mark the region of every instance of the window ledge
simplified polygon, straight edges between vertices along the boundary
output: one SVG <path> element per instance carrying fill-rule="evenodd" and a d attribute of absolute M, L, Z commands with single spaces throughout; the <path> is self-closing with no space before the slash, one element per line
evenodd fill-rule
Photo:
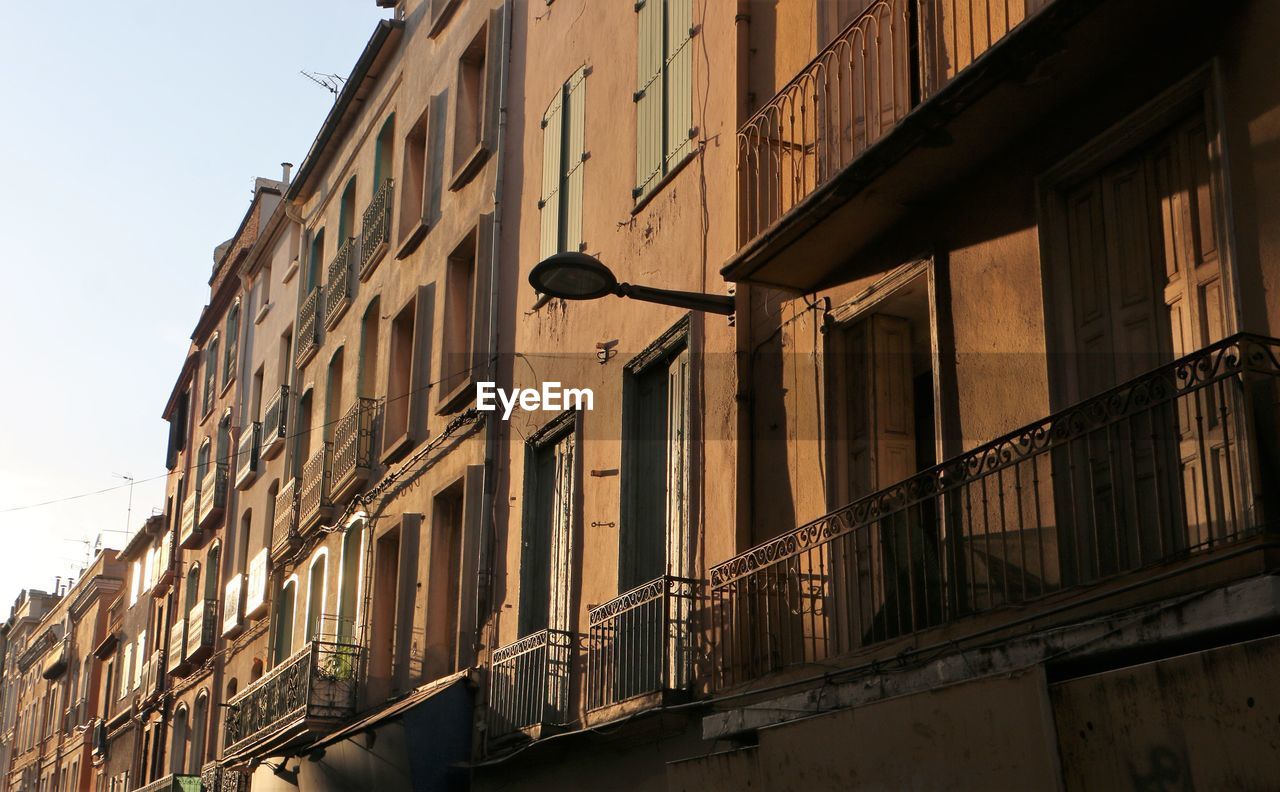
<path fill-rule="evenodd" d="M 411 431 L 406 431 L 396 438 L 387 443 L 381 454 L 381 460 L 384 466 L 388 466 L 398 461 L 405 456 L 415 443 Z"/>
<path fill-rule="evenodd" d="M 459 191 L 471 181 L 487 159 L 489 154 L 488 148 L 482 140 L 460 167 L 455 169 L 454 175 L 449 187 L 450 191 Z"/>
<path fill-rule="evenodd" d="M 290 262 L 283 275 L 281 283 L 288 284 L 297 273 L 300 267 L 299 257 L 294 257 Z"/>
<path fill-rule="evenodd" d="M 266 302 L 260 307 L 253 320 L 255 325 L 261 324 L 275 303 L 271 302 Z"/>
<path fill-rule="evenodd" d="M 235 377 L 231 376 L 226 382 L 224 382 L 220 389 L 219 396 L 220 398 L 225 397 L 231 387 L 235 381 Z"/>
<path fill-rule="evenodd" d="M 428 38 L 435 38 L 443 29 L 447 24 L 460 3 L 460 0 L 446 0 L 446 4 L 434 21 L 431 22 L 428 31 Z"/>
<path fill-rule="evenodd" d="M 468 402 L 470 395 L 474 393 L 476 379 L 473 371 L 461 376 L 464 378 L 458 385 L 447 391 L 440 391 L 435 410 L 437 415 L 444 415 L 458 411 Z"/>
<path fill-rule="evenodd" d="M 414 252 L 425 238 L 430 229 L 430 225 L 424 220 L 420 220 L 415 226 L 402 240 L 396 254 L 396 260 L 402 260 L 406 258 Z"/>
<path fill-rule="evenodd" d="M 696 147 L 691 151 L 669 170 L 667 174 L 657 181 L 649 191 L 637 199 L 635 204 L 631 210 L 631 214 L 635 216 L 645 208 L 695 157 L 699 153 L 700 149 Z"/>

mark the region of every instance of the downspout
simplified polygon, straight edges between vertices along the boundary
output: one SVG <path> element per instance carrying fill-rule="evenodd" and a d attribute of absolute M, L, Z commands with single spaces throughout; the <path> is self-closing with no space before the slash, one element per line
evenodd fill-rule
<path fill-rule="evenodd" d="M 499 118 L 495 146 L 495 179 L 489 262 L 489 298 L 486 378 L 491 382 L 497 382 L 499 353 L 498 336 L 499 279 L 503 217 L 503 201 L 505 153 L 508 118 L 508 89 L 514 9 L 512 0 L 505 0 L 500 51 L 502 55 L 499 79 Z M 485 419 L 485 447 L 478 569 L 478 579 L 473 644 L 473 662 L 478 656 L 492 603 L 494 584 L 493 555 L 496 539 L 497 464 L 500 422 L 490 419 Z"/>

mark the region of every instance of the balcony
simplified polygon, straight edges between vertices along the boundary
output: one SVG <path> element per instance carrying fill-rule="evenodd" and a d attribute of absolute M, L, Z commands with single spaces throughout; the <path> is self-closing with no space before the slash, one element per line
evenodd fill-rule
<path fill-rule="evenodd" d="M 189 667 L 185 653 L 187 630 L 187 620 L 186 616 L 179 616 L 172 625 L 167 653 L 168 673 L 182 675 Z"/>
<path fill-rule="evenodd" d="M 326 442 L 311 456 L 304 465 L 300 482 L 298 506 L 298 533 L 304 535 L 317 525 L 331 517 L 332 505 L 330 494 L 331 490 L 331 479 L 332 443 Z"/>
<path fill-rule="evenodd" d="M 691 624 L 699 584 L 694 580 L 665 576 L 635 588 L 606 603 L 589 609 L 587 709 L 595 710 L 644 697 L 652 697 L 654 705 L 687 694 L 693 680 L 694 636 Z"/>
<path fill-rule="evenodd" d="M 235 480 L 235 487 L 240 490 L 246 489 L 256 478 L 259 466 L 260 442 L 262 423 L 254 422 L 242 430 L 238 441 L 237 448 Z"/>
<path fill-rule="evenodd" d="M 387 177 L 383 182 L 367 207 L 363 216 L 362 232 L 360 247 L 359 280 L 364 281 L 368 279 L 389 247 L 393 198 L 393 180 Z"/>
<path fill-rule="evenodd" d="M 223 759 L 227 761 L 261 757 L 279 753 L 289 746 L 327 732 L 351 716 L 355 712 L 357 671 L 362 657 L 361 647 L 352 644 L 320 640 L 314 640 L 228 702 L 225 717 Z"/>
<path fill-rule="evenodd" d="M 523 733 L 534 738 L 569 721 L 569 695 L 570 669 L 575 640 L 571 633 L 548 629 L 533 633 L 513 643 L 494 651 L 491 659 L 490 678 L 490 707 L 488 729 L 490 739 Z"/>
<path fill-rule="evenodd" d="M 728 688 L 792 666 L 818 664 L 874 646 L 892 654 L 894 639 L 922 641 L 918 633 L 970 620 L 964 630 L 990 633 L 1025 621 L 1042 600 L 1046 615 L 1063 613 L 1069 602 L 1102 603 L 1102 594 L 1124 588 L 1127 603 L 1170 596 L 1170 576 L 1188 575 L 1182 586 L 1204 588 L 1263 570 L 1217 563 L 1251 552 L 1263 529 L 1262 499 L 1274 497 L 1264 484 L 1276 475 L 1264 467 L 1277 458 L 1274 416 L 1280 397 L 1280 340 L 1244 335 L 1231 337 L 857 501 L 736 556 L 710 570 L 713 685 Z"/>
<path fill-rule="evenodd" d="M 224 514 L 228 485 L 229 467 L 227 463 L 219 461 L 209 464 L 202 478 L 199 493 L 199 527 L 202 531 L 216 529 Z"/>
<path fill-rule="evenodd" d="M 333 493 L 332 502 L 339 504 L 356 491 L 369 479 L 374 463 L 374 451 L 373 436 L 377 402 L 370 398 L 358 398 L 356 402 L 335 427 L 332 471 Z"/>
<path fill-rule="evenodd" d="M 355 238 L 349 238 L 342 243 L 328 267 L 328 280 L 325 287 L 325 327 L 330 330 L 335 327 L 350 305 L 353 294 L 353 263 L 355 251 Z"/>
<path fill-rule="evenodd" d="M 261 425 L 260 444 L 260 455 L 262 459 L 267 460 L 275 458 L 284 448 L 287 437 L 288 419 L 289 389 L 287 385 L 280 387 L 269 402 Z"/>
<path fill-rule="evenodd" d="M 215 598 L 199 601 L 188 611 L 185 647 L 186 661 L 190 664 L 195 665 L 203 661 L 211 653 L 217 633 L 217 624 L 218 602 Z"/>
<path fill-rule="evenodd" d="M 179 542 L 180 547 L 187 548 L 196 546 L 202 537 L 197 520 L 198 516 L 199 493 L 199 486 L 194 486 L 187 494 L 182 506 Z"/>
<path fill-rule="evenodd" d="M 276 497 L 274 505 L 274 517 L 272 529 L 271 558 L 276 558 L 293 547 L 297 541 L 297 514 L 298 506 L 297 491 L 298 479 L 290 478 L 282 486 Z"/>
<path fill-rule="evenodd" d="M 1073 42 L 1064 44 L 1057 36 L 1079 22 L 1095 3 L 1057 3 L 1047 0 L 876 0 L 741 126 L 736 136 L 738 192 L 738 252 L 721 271 L 728 280 L 767 283 L 805 292 L 858 276 L 845 270 L 853 256 L 957 175 L 1000 153 L 1002 145 L 1027 129 L 1087 76 L 1100 70 L 1085 60 L 1110 57 L 1085 44 L 1089 35 L 1080 25 Z M 1028 71 L 1052 49 L 1087 53 L 1048 86 L 1027 82 Z M 1110 31 L 1108 39 L 1124 40 L 1118 32 Z M 1089 22 L 1096 29 L 1101 24 L 1096 15 Z"/>
<path fill-rule="evenodd" d="M 139 788 L 134 792 L 201 792 L 201 780 L 200 776 L 171 774 Z"/>
<path fill-rule="evenodd" d="M 312 288 L 304 298 L 299 311 L 298 328 L 296 343 L 296 367 L 303 368 L 314 357 L 318 349 L 320 328 L 319 313 L 320 290 L 318 286 Z"/>
<path fill-rule="evenodd" d="M 229 768 L 225 763 L 214 761 L 202 767 L 200 778 L 203 792 L 247 792 L 249 785 L 249 775 L 239 770 Z"/>

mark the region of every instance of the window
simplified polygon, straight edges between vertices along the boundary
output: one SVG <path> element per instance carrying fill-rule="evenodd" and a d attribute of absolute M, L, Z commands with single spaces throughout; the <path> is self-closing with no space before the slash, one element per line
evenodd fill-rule
<path fill-rule="evenodd" d="M 138 688 L 142 682 L 142 677 L 143 667 L 146 656 L 146 630 L 140 631 L 137 641 L 136 660 L 134 669 L 133 688 Z"/>
<path fill-rule="evenodd" d="M 319 635 L 325 602 L 326 588 L 327 550 L 321 549 L 310 563 L 308 578 L 308 593 L 304 632 L 304 641 L 310 641 Z"/>
<path fill-rule="evenodd" d="M 375 143 L 374 170 L 371 194 L 376 195 L 383 185 L 384 180 L 389 179 L 393 171 L 395 116 L 393 112 L 382 125 Z"/>
<path fill-rule="evenodd" d="M 358 607 L 365 528 L 366 524 L 365 520 L 360 520 L 346 529 L 343 537 L 340 564 L 338 618 L 339 641 L 351 641 L 355 633 L 356 621 L 358 617 Z"/>
<path fill-rule="evenodd" d="M 445 121 L 447 110 L 447 93 L 441 93 L 431 98 L 430 103 L 406 136 L 400 188 L 401 200 L 398 235 L 402 247 L 398 257 L 403 259 L 416 247 L 438 216 L 442 191 Z"/>
<path fill-rule="evenodd" d="M 375 296 L 370 302 L 362 318 L 357 379 L 357 396 L 364 398 L 372 398 L 376 397 L 377 358 L 379 346 L 380 324 L 380 299 Z"/>
<path fill-rule="evenodd" d="M 124 698 L 130 690 L 131 675 L 134 645 L 130 643 L 124 645 L 121 659 L 120 670 L 118 678 L 119 683 L 117 697 Z"/>
<path fill-rule="evenodd" d="M 447 412 L 458 408 L 461 398 L 467 396 L 476 370 L 483 363 L 485 325 L 488 303 L 487 281 L 489 256 L 488 217 L 459 243 L 447 260 L 444 326 L 440 375 L 438 412 Z"/>
<path fill-rule="evenodd" d="M 186 774 L 187 751 L 188 711 L 185 704 L 179 706 L 173 715 L 172 736 L 170 754 L 170 773 L 177 775 Z"/>
<path fill-rule="evenodd" d="M 543 116 L 541 124 L 543 136 L 542 189 L 539 205 L 541 216 L 541 237 L 540 260 L 561 251 L 581 249 L 582 240 L 583 162 L 586 156 L 584 145 L 584 103 L 586 67 L 582 67 L 561 86 Z"/>
<path fill-rule="evenodd" d="M 131 566 L 131 573 L 130 606 L 136 605 L 138 599 L 142 589 L 142 565 L 140 561 L 134 560 Z"/>
<path fill-rule="evenodd" d="M 202 407 L 202 416 L 207 416 L 213 408 L 217 378 L 219 338 L 216 334 L 206 347 Z"/>
<path fill-rule="evenodd" d="M 638 18 L 638 83 L 634 98 L 637 109 L 637 174 L 633 197 L 638 200 L 649 194 L 660 181 L 694 149 L 694 135 L 692 111 L 692 72 L 693 0 L 639 0 L 635 5 Z"/>
<path fill-rule="evenodd" d="M 455 93 L 453 156 L 452 160 L 453 178 L 450 188 L 454 190 L 460 189 L 475 175 L 491 148 L 497 125 L 499 56 L 497 57 L 501 27 L 501 12 L 495 9 L 460 57 Z"/>
<path fill-rule="evenodd" d="M 332 441 L 339 421 L 343 418 L 342 409 L 342 400 L 344 380 L 344 365 L 345 359 L 343 347 L 339 347 L 332 355 L 328 368 L 327 373 L 325 394 L 323 436 L 326 441 Z"/>
<path fill-rule="evenodd" d="M 569 631 L 572 616 L 571 597 L 572 556 L 574 524 L 575 444 L 573 413 L 564 413 L 531 437 L 526 448 L 525 483 L 519 622 L 520 635 L 525 635 L 547 628 Z"/>
<path fill-rule="evenodd" d="M 337 243 L 339 247 L 354 235 L 354 218 L 356 210 L 356 189 L 357 181 L 354 175 L 348 182 L 342 194 L 339 212 L 338 235 Z"/>
<path fill-rule="evenodd" d="M 393 318 L 390 331 L 386 397 L 384 412 L 384 442 L 383 455 L 385 463 L 394 461 L 410 448 L 424 430 L 425 417 L 422 413 L 422 405 L 426 395 L 427 369 L 425 336 L 430 324 L 432 287 L 420 287 L 415 299 L 410 300 Z"/>
<path fill-rule="evenodd" d="M 190 397 L 188 391 L 183 391 L 179 396 L 176 406 L 169 420 L 169 433 L 168 452 L 166 460 L 167 469 L 172 470 L 177 466 L 177 454 L 185 449 L 189 418 Z"/>
<path fill-rule="evenodd" d="M 323 227 L 314 232 L 309 249 L 308 262 L 307 268 L 303 282 L 303 293 L 308 294 L 319 286 L 321 282 L 325 241 L 325 231 Z"/>
<path fill-rule="evenodd" d="M 460 587 L 464 490 L 464 480 L 459 480 L 434 497 L 430 533 L 430 568 L 428 577 L 427 618 L 429 641 L 425 660 L 427 678 L 439 678 L 458 670 L 459 652 L 465 638 L 459 634 Z"/>
<path fill-rule="evenodd" d="M 224 387 L 235 379 L 238 350 L 238 342 L 240 319 L 240 301 L 237 299 L 229 311 L 226 323 L 226 343 L 223 362 L 223 374 L 222 383 Z"/>
<path fill-rule="evenodd" d="M 278 664 L 292 655 L 294 630 L 295 606 L 297 587 L 297 577 L 291 577 L 282 587 L 277 601 L 274 628 L 274 663 Z"/>

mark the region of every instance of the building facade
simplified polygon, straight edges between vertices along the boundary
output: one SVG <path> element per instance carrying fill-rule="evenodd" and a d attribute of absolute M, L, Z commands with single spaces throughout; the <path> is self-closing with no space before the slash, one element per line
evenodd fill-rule
<path fill-rule="evenodd" d="M 43 791 L 91 761 L 99 790 L 715 789 L 1274 787 L 1274 658 L 1280 652 L 1274 483 L 1280 473 L 1280 222 L 1280 174 L 1273 165 L 1280 93 L 1272 53 L 1280 12 L 1261 0 L 1204 8 L 1142 0 L 824 0 L 820 2 L 385 0 L 386 9 L 297 171 L 258 181 L 240 228 L 215 252 L 209 299 L 164 412 L 170 431 L 166 504 L 115 559 L 121 592 L 100 602 L 101 635 L 79 637 L 84 595 L 20 599 L 3 639 L 4 784 Z M 630 299 L 562 300 L 529 285 L 534 264 L 561 253 L 586 254 L 608 265 Z M 590 392 L 590 404 L 484 409 L 477 386 L 545 394 L 549 384 Z M 90 690 L 82 744 L 48 730 L 50 706 Z M 51 653 L 72 633 L 94 681 L 76 682 Z"/>

